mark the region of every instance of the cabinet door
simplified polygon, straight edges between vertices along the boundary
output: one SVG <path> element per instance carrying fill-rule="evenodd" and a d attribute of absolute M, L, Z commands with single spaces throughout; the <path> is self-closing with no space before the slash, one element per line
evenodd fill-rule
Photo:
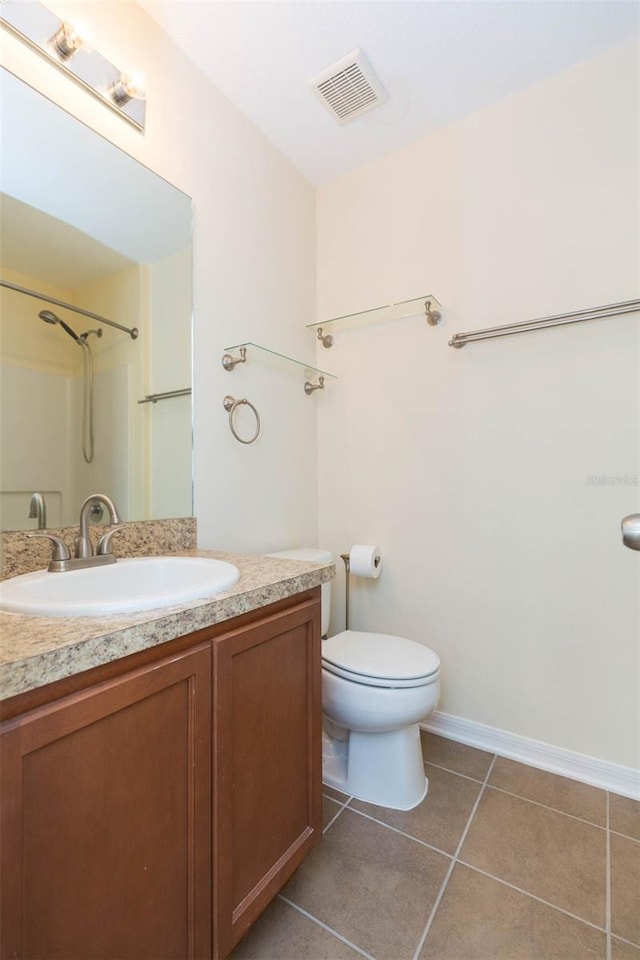
<path fill-rule="evenodd" d="M 214 955 L 218 959 L 226 956 L 320 838 L 322 830 L 321 809 L 321 697 L 320 611 L 319 598 L 272 616 L 252 628 L 232 634 L 215 643 L 215 749 L 214 770 L 215 797 L 214 896 L 215 900 Z"/>
<path fill-rule="evenodd" d="M 49 960 L 131 960 L 209 957 L 211 944 L 210 871 L 211 829 L 211 650 L 208 644 L 131 672 L 6 722 L 0 743 L 2 767 L 2 957 L 39 958 Z"/>

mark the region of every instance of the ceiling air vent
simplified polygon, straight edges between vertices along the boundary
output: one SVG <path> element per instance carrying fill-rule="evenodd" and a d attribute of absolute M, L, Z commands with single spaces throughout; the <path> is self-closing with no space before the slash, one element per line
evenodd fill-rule
<path fill-rule="evenodd" d="M 366 59 L 360 50 L 355 50 L 307 82 L 339 124 L 343 124 L 387 100 L 384 90 Z"/>

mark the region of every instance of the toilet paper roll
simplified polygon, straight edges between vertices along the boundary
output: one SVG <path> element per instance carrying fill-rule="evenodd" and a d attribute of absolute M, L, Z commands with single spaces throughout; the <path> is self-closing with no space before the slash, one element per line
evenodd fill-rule
<path fill-rule="evenodd" d="M 350 573 L 361 577 L 377 579 L 380 576 L 382 564 L 381 552 L 379 546 L 371 545 L 355 544 L 350 551 Z"/>

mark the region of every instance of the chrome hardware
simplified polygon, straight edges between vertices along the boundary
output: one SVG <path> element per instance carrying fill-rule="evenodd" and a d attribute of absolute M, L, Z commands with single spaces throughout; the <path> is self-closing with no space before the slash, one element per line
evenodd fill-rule
<path fill-rule="evenodd" d="M 154 405 L 157 401 L 177 397 L 191 395 L 192 391 L 191 388 L 186 388 L 147 395 L 141 400 L 137 401 L 138 404 L 153 403 Z"/>
<path fill-rule="evenodd" d="M 111 523 L 116 524 L 121 522 L 118 510 L 111 498 L 103 494 L 95 494 L 86 498 L 81 507 L 79 525 L 79 536 L 76 542 L 76 559 L 88 559 L 94 562 L 114 562 L 115 558 L 108 554 L 98 559 L 94 557 L 93 549 L 88 536 L 89 517 L 94 503 L 102 503 L 109 511 Z"/>
<path fill-rule="evenodd" d="M 110 530 L 99 539 L 96 552 L 97 556 L 108 556 L 112 555 L 111 542 L 114 535 L 119 532 L 117 527 Z"/>
<path fill-rule="evenodd" d="M 0 286 L 35 298 L 69 310 L 81 315 L 105 324 L 129 334 L 132 339 L 137 339 L 139 335 L 139 328 L 129 328 L 91 312 L 50 296 L 16 284 L 5 280 L 0 280 Z"/>
<path fill-rule="evenodd" d="M 51 560 L 48 567 L 48 572 L 59 572 L 68 569 L 66 565 L 70 562 L 70 552 L 65 542 L 60 538 L 51 534 L 34 533 L 29 535 L 30 538 L 40 538 L 50 540 L 53 546 L 53 550 Z"/>
<path fill-rule="evenodd" d="M 27 517 L 31 519 L 37 518 L 38 522 L 38 529 L 45 529 L 47 525 L 46 520 L 46 504 L 43 495 L 37 492 L 34 492 L 31 498 Z"/>
<path fill-rule="evenodd" d="M 428 324 L 432 326 L 438 325 L 441 320 L 441 312 L 437 310 L 432 309 L 431 301 L 427 299 L 424 304 L 425 312 L 425 316 Z"/>
<path fill-rule="evenodd" d="M 322 342 L 322 343 L 325 348 L 329 348 L 333 345 L 334 341 L 334 337 L 330 334 L 323 335 L 322 331 L 322 327 L 317 327 L 317 339 Z"/>
<path fill-rule="evenodd" d="M 621 525 L 623 543 L 626 547 L 640 552 L 640 514 L 632 514 L 623 518 Z"/>
<path fill-rule="evenodd" d="M 250 444 L 254 442 L 259 435 L 261 428 L 261 421 L 257 410 L 254 405 L 245 398 L 237 399 L 227 394 L 223 401 L 224 409 L 229 413 L 229 423 L 230 429 L 235 439 L 244 444 Z M 246 405 L 253 411 L 256 421 L 256 427 L 254 435 L 248 439 L 243 439 L 237 432 L 234 425 L 234 415 L 237 409 L 240 405 Z"/>
<path fill-rule="evenodd" d="M 324 377 L 320 376 L 317 384 L 313 384 L 309 381 L 305 381 L 304 388 L 305 394 L 310 395 L 316 390 L 324 389 Z"/>
<path fill-rule="evenodd" d="M 222 364 L 225 370 L 230 372 L 233 371 L 236 365 L 246 362 L 246 347 L 240 347 L 240 357 L 235 359 L 230 353 L 225 353 L 222 358 Z"/>
<path fill-rule="evenodd" d="M 455 334 L 448 342 L 451 347 L 460 348 L 469 342 L 491 339 L 576 323 L 592 320 L 619 316 L 640 311 L 640 299 L 636 299 L 602 306 L 522 322 Z"/>

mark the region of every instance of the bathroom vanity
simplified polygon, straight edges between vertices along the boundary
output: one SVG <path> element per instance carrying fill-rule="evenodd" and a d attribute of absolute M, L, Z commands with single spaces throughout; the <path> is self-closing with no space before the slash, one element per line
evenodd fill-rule
<path fill-rule="evenodd" d="M 5 696 L 2 705 L 2 957 L 90 958 L 225 958 L 321 836 L 321 731 L 320 584 L 332 576 L 333 566 L 213 554 L 230 560 L 242 569 L 239 585 L 214 600 L 128 618 L 112 617 L 84 621 L 2 616 L 3 648 L 13 662 L 3 665 Z M 29 623 L 32 630 L 32 655 L 15 653 L 16 646 L 28 647 Z"/>

